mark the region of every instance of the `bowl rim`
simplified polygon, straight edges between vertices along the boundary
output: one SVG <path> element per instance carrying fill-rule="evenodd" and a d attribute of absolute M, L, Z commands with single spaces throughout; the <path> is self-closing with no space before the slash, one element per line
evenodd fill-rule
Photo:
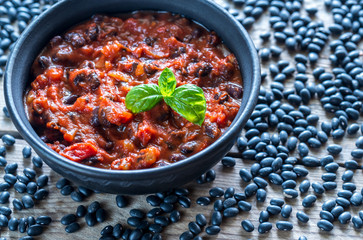
<path fill-rule="evenodd" d="M 14 124 L 19 132 L 27 142 L 31 145 L 33 149 L 37 149 L 50 158 L 57 162 L 58 165 L 67 169 L 72 169 L 76 172 L 82 172 L 83 175 L 87 176 L 91 175 L 97 177 L 107 174 L 109 179 L 119 179 L 121 175 L 130 180 L 142 180 L 147 179 L 156 174 L 166 175 L 175 172 L 172 170 L 186 168 L 190 163 L 195 161 L 207 154 L 211 154 L 218 150 L 218 146 L 228 141 L 231 135 L 234 135 L 242 129 L 241 125 L 245 123 L 252 112 L 257 101 L 261 79 L 260 78 L 260 69 L 259 60 L 255 46 L 248 33 L 238 21 L 224 9 L 216 3 L 211 0 L 202 0 L 209 6 L 221 12 L 228 17 L 241 32 L 252 59 L 253 60 L 251 64 L 252 68 L 252 85 L 250 95 L 244 109 L 240 108 L 234 120 L 224 133 L 213 143 L 201 151 L 181 161 L 176 162 L 169 165 L 160 167 L 134 170 L 116 170 L 99 168 L 86 165 L 73 161 L 62 156 L 50 148 L 41 140 L 39 136 L 27 128 L 25 124 L 21 119 L 20 115 L 15 105 L 14 98 L 12 94 L 12 73 L 15 62 L 15 58 L 28 36 L 34 29 L 39 21 L 48 18 L 64 5 L 66 5 L 75 0 L 65 0 L 57 3 L 40 15 L 30 24 L 20 36 L 9 57 L 6 67 L 4 81 L 4 92 L 6 104 Z M 238 60 L 240 68 L 241 63 Z"/>

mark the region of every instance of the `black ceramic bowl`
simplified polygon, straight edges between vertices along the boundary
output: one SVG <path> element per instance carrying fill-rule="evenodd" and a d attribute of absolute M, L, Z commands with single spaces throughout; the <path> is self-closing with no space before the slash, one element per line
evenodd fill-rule
<path fill-rule="evenodd" d="M 55 171 L 77 184 L 96 190 L 104 192 L 126 194 L 140 194 L 163 191 L 180 186 L 198 177 L 212 167 L 229 151 L 252 112 L 257 100 L 260 83 L 260 72 L 258 56 L 255 47 L 244 28 L 234 18 L 212 1 L 208 0 L 100 0 L 66 0 L 58 3 L 35 20 L 20 37 L 9 58 L 5 75 L 5 99 L 12 119 L 19 132 L 45 162 Z M 182 161 L 164 167 L 149 169 L 124 171 L 99 169 L 74 162 L 63 157 L 48 147 L 38 136 L 28 121 L 23 104 L 23 95 L 31 80 L 29 76 L 32 63 L 36 57 L 52 37 L 63 32 L 80 22 L 89 18 L 95 13 L 112 14 L 130 12 L 137 10 L 154 10 L 167 11 L 183 15 L 200 23 L 209 29 L 214 31 L 221 37 L 225 44 L 236 56 L 242 73 L 244 92 L 240 109 L 235 119 L 227 131 L 214 143 L 202 151 Z"/>

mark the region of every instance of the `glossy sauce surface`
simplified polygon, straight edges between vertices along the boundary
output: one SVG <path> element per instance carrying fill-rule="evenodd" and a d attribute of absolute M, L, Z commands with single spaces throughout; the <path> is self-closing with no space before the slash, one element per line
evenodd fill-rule
<path fill-rule="evenodd" d="M 181 16 L 168 13 L 138 12 L 127 16 L 116 17 L 97 15 L 62 34 L 53 38 L 34 62 L 32 69 L 34 79 L 25 96 L 25 104 L 30 122 L 44 141 L 56 152 L 74 161 L 101 168 L 127 170 L 164 166 L 184 159 L 202 150 L 219 138 L 232 122 L 238 112 L 243 92 L 241 75 L 234 55 L 228 52 L 216 34 Z M 206 118 L 201 127 L 185 120 L 162 101 L 150 111 L 133 115 L 125 106 L 125 96 L 133 86 L 149 83 L 157 84 L 161 71 L 168 66 L 175 74 L 178 86 L 188 83 L 194 84 L 202 88 L 207 102 Z"/>

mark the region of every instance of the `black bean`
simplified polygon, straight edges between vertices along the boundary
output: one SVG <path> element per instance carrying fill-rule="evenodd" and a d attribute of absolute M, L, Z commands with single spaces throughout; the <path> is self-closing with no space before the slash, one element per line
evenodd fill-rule
<path fill-rule="evenodd" d="M 333 162 L 334 163 L 330 163 L 324 166 L 324 169 L 328 172 L 333 173 L 337 171 L 339 167 L 339 166 L 338 164 Z"/>
<path fill-rule="evenodd" d="M 8 134 L 4 134 L 1 138 L 5 146 L 9 147 L 14 145 L 15 143 L 15 139 L 12 135 Z"/>
<path fill-rule="evenodd" d="M 79 217 L 84 217 L 86 215 L 87 211 L 86 207 L 83 205 L 79 205 L 77 208 L 76 212 L 76 216 Z"/>
<path fill-rule="evenodd" d="M 35 193 L 37 190 L 37 184 L 34 182 L 29 182 L 27 185 L 27 190 L 26 188 L 27 193 L 31 195 L 35 194 Z"/>
<path fill-rule="evenodd" d="M 252 180 L 252 174 L 246 169 L 241 169 L 239 172 L 239 174 L 243 181 L 244 180 L 246 182 L 248 182 Z"/>
<path fill-rule="evenodd" d="M 36 223 L 42 225 L 49 225 L 52 221 L 51 217 L 47 216 L 40 216 L 36 219 Z"/>
<path fill-rule="evenodd" d="M 178 199 L 178 202 L 182 207 L 186 208 L 190 208 L 191 202 L 191 201 L 188 197 L 184 196 L 180 196 Z"/>
<path fill-rule="evenodd" d="M 160 233 L 162 230 L 162 226 L 158 224 L 150 224 L 149 228 L 149 232 L 150 231 L 154 233 Z"/>
<path fill-rule="evenodd" d="M 210 204 L 211 201 L 209 197 L 200 197 L 196 200 L 197 204 L 198 204 L 202 206 L 206 206 Z"/>
<path fill-rule="evenodd" d="M 58 189 L 61 189 L 66 186 L 70 184 L 69 180 L 68 180 L 65 178 L 61 178 L 57 181 L 56 186 Z M 35 158 L 34 156 L 33 159 Z"/>
<path fill-rule="evenodd" d="M 342 197 L 346 199 L 350 199 L 353 194 L 351 191 L 346 190 L 342 190 L 338 192 L 337 195 L 338 197 Z"/>
<path fill-rule="evenodd" d="M 346 208 L 350 206 L 350 201 L 346 199 L 341 197 L 337 197 L 336 200 L 337 204 L 343 207 L 344 208 Z"/>
<path fill-rule="evenodd" d="M 180 240 L 189 240 L 193 239 L 193 234 L 189 231 L 185 231 L 187 232 L 183 232 L 179 237 Z"/>
<path fill-rule="evenodd" d="M 0 227 L 8 227 L 8 219 L 5 215 L 1 214 L 0 215 Z"/>
<path fill-rule="evenodd" d="M 16 198 L 14 198 L 12 203 L 13 203 L 14 208 L 18 210 L 22 210 L 24 207 L 23 203 L 18 199 Z"/>
<path fill-rule="evenodd" d="M 78 191 L 74 191 L 71 193 L 71 197 L 74 201 L 79 202 L 83 201 L 84 197 L 85 196 Z"/>
<path fill-rule="evenodd" d="M 38 177 L 37 182 L 38 187 L 42 188 L 43 187 L 47 185 L 48 183 L 48 176 L 46 175 L 42 175 Z"/>
<path fill-rule="evenodd" d="M 178 200 L 178 196 L 174 194 L 171 194 L 164 198 L 164 203 L 173 204 L 177 202 Z"/>
<path fill-rule="evenodd" d="M 202 214 L 197 214 L 196 217 L 196 221 L 198 225 L 202 227 L 206 226 L 207 222 L 206 217 Z"/>
<path fill-rule="evenodd" d="M 22 202 L 25 208 L 33 208 L 34 206 L 34 202 L 31 196 L 27 195 L 24 195 L 22 198 Z"/>
<path fill-rule="evenodd" d="M 0 203 L 3 204 L 7 203 L 9 201 L 10 193 L 8 191 L 4 191 L 0 193 Z"/>
<path fill-rule="evenodd" d="M 20 175 L 20 174 L 15 177 L 21 182 L 25 184 L 29 183 L 30 179 L 26 176 L 24 175 Z"/>
<path fill-rule="evenodd" d="M 25 146 L 22 151 L 23 157 L 24 158 L 30 158 L 31 156 L 31 148 L 29 146 Z"/>
<path fill-rule="evenodd" d="M 331 211 L 332 215 L 336 218 L 338 218 L 340 215 L 341 214 L 344 212 L 344 208 L 341 206 L 338 206 L 334 207 Z"/>
<path fill-rule="evenodd" d="M 302 204 L 305 208 L 310 207 L 314 204 L 317 199 L 318 198 L 314 195 L 308 195 L 303 199 Z"/>
<path fill-rule="evenodd" d="M 355 216 L 352 218 L 352 222 L 355 229 L 359 229 L 363 227 L 363 222 L 361 218 L 357 216 Z"/>
<path fill-rule="evenodd" d="M 118 239 L 119 238 L 121 237 L 122 232 L 123 228 L 121 224 L 119 223 L 117 224 L 113 227 L 113 229 L 112 236 Z"/>
<path fill-rule="evenodd" d="M 250 211 L 252 207 L 252 205 L 248 202 L 242 200 L 238 202 L 238 206 L 240 210 L 241 209 L 243 211 Z"/>
<path fill-rule="evenodd" d="M 87 213 L 85 216 L 85 220 L 87 225 L 91 227 L 95 225 L 97 222 L 96 217 L 94 213 Z"/>
<path fill-rule="evenodd" d="M 355 206 L 360 206 L 362 204 L 363 198 L 361 193 L 355 192 L 357 193 L 354 193 L 350 199 L 351 204 Z"/>
<path fill-rule="evenodd" d="M 328 211 L 322 210 L 324 211 L 320 211 L 320 215 L 321 219 L 324 219 L 330 222 L 333 222 L 334 220 L 334 216 Z"/>
<path fill-rule="evenodd" d="M 8 227 L 10 231 L 16 231 L 18 229 L 19 221 L 17 218 L 11 218 L 8 223 Z"/>
<path fill-rule="evenodd" d="M 96 218 L 97 222 L 101 223 L 105 221 L 106 217 L 106 212 L 103 208 L 99 208 L 96 212 Z"/>
<path fill-rule="evenodd" d="M 197 223 L 195 222 L 190 222 L 188 225 L 189 231 L 196 235 L 199 235 L 197 234 L 201 233 L 201 229 Z"/>
<path fill-rule="evenodd" d="M 215 235 L 219 233 L 220 231 L 220 227 L 215 225 L 211 225 L 213 226 L 208 226 L 205 230 L 205 232 L 209 235 Z"/>
<path fill-rule="evenodd" d="M 18 182 L 17 181 L 14 185 L 14 189 L 18 192 L 20 193 L 24 193 L 27 189 L 27 187 L 24 183 Z"/>
<path fill-rule="evenodd" d="M 227 198 L 229 199 L 225 199 L 223 202 L 223 206 L 224 208 L 228 208 L 233 206 L 236 205 L 237 202 L 235 198 Z"/>
<path fill-rule="evenodd" d="M 33 158 L 32 156 L 32 162 L 34 166 L 38 168 L 42 168 L 43 164 L 43 163 L 42 159 L 38 156 L 34 156 Z M 60 188 L 62 187 L 59 187 L 61 183 L 58 184 L 59 181 L 61 181 L 60 179 L 57 183 L 56 187 L 57 185 L 57 188 L 61 189 Z"/>
<path fill-rule="evenodd" d="M 66 186 L 62 187 L 60 193 L 65 196 L 70 195 L 74 190 L 74 188 L 70 185 L 64 185 Z"/>
<path fill-rule="evenodd" d="M 266 190 L 262 189 L 258 189 L 256 194 L 256 198 L 258 202 L 264 202 L 266 200 L 267 194 Z"/>
<path fill-rule="evenodd" d="M 208 170 L 206 173 L 206 180 L 207 182 L 211 182 L 215 180 L 216 175 L 215 170 L 211 169 L 212 170 Z"/>
<path fill-rule="evenodd" d="M 77 218 L 75 214 L 68 214 L 64 216 L 61 219 L 61 224 L 66 225 L 68 225 L 76 221 Z"/>
<path fill-rule="evenodd" d="M 255 177 L 253 180 L 257 186 L 261 188 L 265 188 L 268 184 L 267 181 L 260 177 Z"/>
<path fill-rule="evenodd" d="M 5 158 L 2 156 L 0 156 L 0 166 L 3 166 L 1 167 L 6 166 L 7 162 Z M 1 145 L 0 147 L 1 149 Z"/>
<path fill-rule="evenodd" d="M 257 184 L 253 183 L 248 184 L 245 188 L 245 194 L 248 198 L 249 197 L 253 195 L 256 194 L 258 188 Z"/>
<path fill-rule="evenodd" d="M 18 164 L 16 163 L 9 163 L 11 164 L 7 164 L 5 168 L 6 169 L 4 169 L 7 174 L 12 174 L 16 173 L 17 167 L 18 169 Z"/>
<path fill-rule="evenodd" d="M 138 209 L 131 209 L 129 213 L 130 213 L 130 216 L 135 217 L 142 219 L 145 217 L 145 213 L 142 211 Z"/>
<path fill-rule="evenodd" d="M 268 213 L 272 215 L 276 215 L 280 213 L 281 211 L 281 207 L 279 206 L 273 205 L 269 205 L 266 209 Z"/>
<path fill-rule="evenodd" d="M 241 223 L 241 224 L 243 228 L 246 232 L 252 232 L 254 230 L 254 226 L 250 220 L 243 220 Z"/>
<path fill-rule="evenodd" d="M 163 202 L 163 203 L 160 204 L 160 208 L 165 212 L 168 213 L 172 212 L 174 208 L 173 204 L 171 204 Z"/>
<path fill-rule="evenodd" d="M 322 206 L 322 209 L 326 211 L 330 211 L 336 206 L 336 202 L 335 199 L 331 199 L 326 201 L 325 201 Z"/>
<path fill-rule="evenodd" d="M 291 231 L 293 228 L 293 224 L 291 222 L 285 221 L 277 221 L 276 224 L 277 229 L 285 231 Z"/>
<path fill-rule="evenodd" d="M 149 218 L 153 218 L 161 214 L 162 212 L 163 211 L 159 208 L 155 208 L 151 209 L 147 214 L 148 219 Z"/>
<path fill-rule="evenodd" d="M 226 208 L 223 212 L 223 216 L 229 218 L 229 217 L 233 217 L 237 216 L 237 215 L 239 212 L 238 208 L 234 207 L 228 207 L 230 208 Z"/>
<path fill-rule="evenodd" d="M 343 212 L 338 218 L 339 222 L 342 224 L 346 224 L 350 221 L 351 217 L 351 216 L 350 212 Z"/>
<path fill-rule="evenodd" d="M 179 221 L 180 219 L 180 212 L 176 210 L 175 210 L 171 212 L 169 217 L 171 222 L 172 222 L 174 223 Z"/>
<path fill-rule="evenodd" d="M 228 199 L 226 198 L 232 198 L 235 194 L 235 188 L 231 187 L 230 187 L 228 188 L 227 188 L 224 194 L 224 198 Z"/>
<path fill-rule="evenodd" d="M 70 223 L 67 227 L 66 225 L 65 231 L 68 233 L 73 233 L 79 230 L 80 228 L 80 227 L 79 223 L 75 222 Z"/>
<path fill-rule="evenodd" d="M 292 211 L 292 209 L 291 205 L 284 205 L 281 211 L 281 216 L 285 218 L 289 218 Z"/>
<path fill-rule="evenodd" d="M 155 217 L 154 221 L 155 223 L 165 227 L 166 225 L 167 227 L 170 223 L 170 222 L 169 218 L 168 218 L 164 216 L 159 216 Z"/>
<path fill-rule="evenodd" d="M 34 217 L 32 216 L 30 216 L 27 218 L 28 226 L 35 225 L 36 223 L 36 221 Z"/>
<path fill-rule="evenodd" d="M 18 229 L 21 234 L 22 233 L 26 232 L 28 226 L 27 219 L 25 218 L 21 218 L 20 220 L 19 218 L 19 222 Z"/>
<path fill-rule="evenodd" d="M 94 213 L 101 207 L 99 202 L 97 201 L 92 202 L 90 205 L 89 205 L 87 210 L 89 214 L 90 213 Z"/>
<path fill-rule="evenodd" d="M 355 144 L 357 148 L 363 149 L 363 136 L 361 136 L 356 140 Z"/>
<path fill-rule="evenodd" d="M 280 175 L 279 175 L 275 173 L 270 173 L 272 174 L 269 174 L 268 178 L 270 182 L 276 185 L 281 185 L 283 182 L 283 180 Z"/>
<path fill-rule="evenodd" d="M 107 236 L 112 234 L 113 232 L 113 226 L 109 225 L 105 226 L 101 231 L 101 236 Z"/>
<path fill-rule="evenodd" d="M 94 191 L 91 190 L 85 187 L 79 186 L 78 185 L 78 190 L 84 197 L 88 197 L 91 196 Z"/>
<path fill-rule="evenodd" d="M 297 219 L 301 222 L 306 223 L 309 221 L 309 216 L 305 213 L 301 211 L 298 211 L 296 214 Z"/>
<path fill-rule="evenodd" d="M 34 225 L 30 225 L 27 231 L 27 234 L 30 236 L 37 236 L 42 234 L 43 232 L 43 227 L 40 225 L 36 224 Z"/>
<path fill-rule="evenodd" d="M 152 206 L 159 206 L 161 204 L 162 200 L 158 197 L 155 195 L 149 195 L 148 197 L 147 195 L 146 201 Z"/>
<path fill-rule="evenodd" d="M 356 185 L 354 183 L 350 182 L 345 182 L 347 183 L 343 183 L 342 187 L 344 190 L 348 190 L 353 192 L 354 191 L 356 190 Z"/>
<path fill-rule="evenodd" d="M 269 222 L 263 222 L 262 224 L 261 222 L 258 228 L 258 232 L 262 234 L 265 233 L 269 232 L 272 228 L 272 224 Z"/>
<path fill-rule="evenodd" d="M 222 162 L 223 166 L 228 167 L 234 167 L 236 163 L 236 160 L 234 158 L 230 157 L 224 157 L 222 160 Z"/>
<path fill-rule="evenodd" d="M 357 158 L 359 159 L 363 157 L 363 149 L 354 149 L 353 151 L 352 149 L 351 155 L 353 158 Z"/>
<path fill-rule="evenodd" d="M 37 190 L 34 194 L 34 198 L 37 200 L 41 200 L 45 199 L 48 195 L 49 194 L 48 190 L 44 189 L 41 189 Z"/>
<path fill-rule="evenodd" d="M 131 229 L 125 229 L 124 233 L 122 234 L 121 238 L 125 240 L 129 239 L 129 236 L 131 232 Z"/>
<path fill-rule="evenodd" d="M 222 216 L 221 212 L 217 211 L 214 211 L 212 214 L 211 221 L 212 225 L 216 225 L 219 226 L 222 222 Z"/>
<path fill-rule="evenodd" d="M 327 182 L 323 183 L 323 185 L 324 189 L 328 191 L 331 190 L 336 189 L 337 187 L 337 183 L 335 182 Z"/>

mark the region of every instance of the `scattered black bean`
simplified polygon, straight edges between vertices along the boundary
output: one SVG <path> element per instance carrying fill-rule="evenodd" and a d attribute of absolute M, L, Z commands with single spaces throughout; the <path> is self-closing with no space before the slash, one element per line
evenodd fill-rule
<path fill-rule="evenodd" d="M 70 223 L 67 227 L 66 225 L 65 231 L 68 233 L 73 233 L 79 230 L 80 228 L 80 227 L 79 223 L 75 222 Z"/>
<path fill-rule="evenodd" d="M 77 218 L 75 214 L 68 214 L 64 216 L 61 219 L 61 224 L 66 225 L 68 225 L 76 221 Z"/>
<path fill-rule="evenodd" d="M 40 216 L 36 219 L 36 223 L 42 225 L 49 225 L 52 221 L 51 217 L 47 216 Z"/>
<path fill-rule="evenodd" d="M 5 146 L 10 147 L 14 145 L 15 143 L 15 139 L 12 135 L 8 134 L 4 134 L 1 138 Z"/>
<path fill-rule="evenodd" d="M 27 234 L 30 236 L 37 236 L 42 234 L 43 232 L 43 226 L 42 226 L 38 224 L 33 224 L 35 225 L 30 225 L 27 231 Z"/>

